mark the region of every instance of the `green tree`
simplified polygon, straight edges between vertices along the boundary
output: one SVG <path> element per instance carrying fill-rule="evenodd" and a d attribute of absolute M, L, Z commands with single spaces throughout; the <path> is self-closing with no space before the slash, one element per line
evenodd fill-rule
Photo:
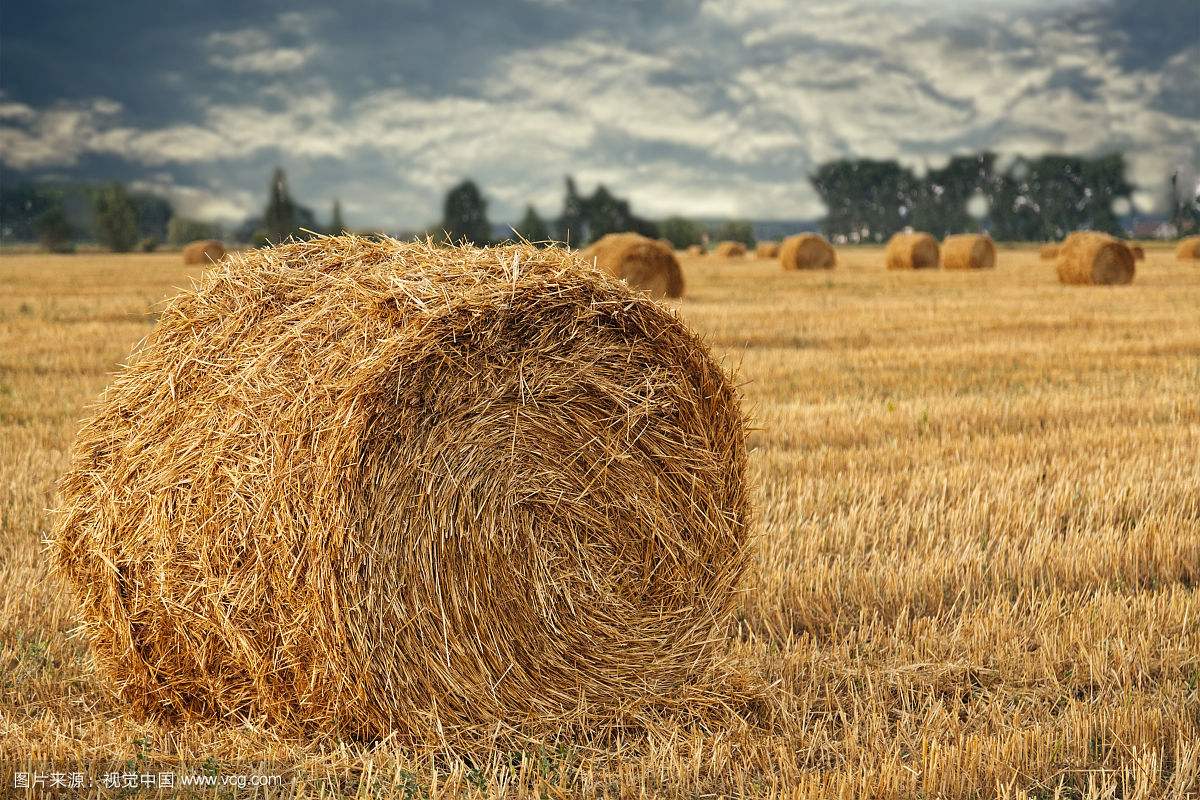
<path fill-rule="evenodd" d="M 676 249 L 684 249 L 692 245 L 702 244 L 703 231 L 700 225 L 691 220 L 678 216 L 671 216 L 659 222 L 659 231 L 662 237 L 668 239 Z"/>
<path fill-rule="evenodd" d="M 220 226 L 210 223 L 180 216 L 173 216 L 167 226 L 167 241 L 173 246 L 180 247 L 193 241 L 207 239 L 220 239 L 224 236 Z"/>
<path fill-rule="evenodd" d="M 39 215 L 34 222 L 34 230 L 40 242 L 48 251 L 56 253 L 70 252 L 74 249 L 71 241 L 72 235 L 72 230 L 65 212 L 61 204 L 53 204 Z"/>
<path fill-rule="evenodd" d="M 127 252 L 133 249 L 138 240 L 138 230 L 136 209 L 128 193 L 122 185 L 114 183 L 98 191 L 94 202 L 96 233 L 99 242 L 115 252 Z"/>
<path fill-rule="evenodd" d="M 1129 200 L 1133 189 L 1125 177 L 1124 155 L 1112 154 L 1094 158 L 1059 155 L 1049 155 L 1030 160 L 1018 159 L 995 181 L 990 216 L 992 235 L 999 240 L 1035 241 L 1059 239 L 1074 230 L 1087 229 L 1102 231 L 1119 236 L 1123 234 L 1120 220 L 1114 210 L 1114 202 L 1119 199 Z"/>
<path fill-rule="evenodd" d="M 749 248 L 754 247 L 755 243 L 752 224 L 748 220 L 740 219 L 724 221 L 714 230 L 714 238 L 718 241 L 733 241 L 740 242 Z"/>
<path fill-rule="evenodd" d="M 547 225 L 537 212 L 533 205 L 527 205 L 524 216 L 513 230 L 528 242 L 538 244 L 547 242 L 551 239 L 549 229 Z"/>
<path fill-rule="evenodd" d="M 476 184 L 470 180 L 466 180 L 451 189 L 447 194 L 444 203 L 441 229 L 451 242 L 466 241 L 482 247 L 491 240 L 491 227 L 486 214 L 486 202 Z"/>
<path fill-rule="evenodd" d="M 343 218 L 340 200 L 335 199 L 333 204 L 329 229 L 330 233 L 334 235 L 338 235 L 346 232 L 346 226 Z"/>
<path fill-rule="evenodd" d="M 986 197 L 993 187 L 996 154 L 985 152 L 968 156 L 955 156 L 944 168 L 928 170 L 923 180 L 913 182 L 915 189 L 911 197 L 911 208 L 908 214 L 908 225 L 917 230 L 928 232 L 938 238 L 957 233 L 978 230 L 981 224 L 968 212 L 968 203 L 977 193 Z"/>
<path fill-rule="evenodd" d="M 591 241 L 586 212 L 586 200 L 578 193 L 574 179 L 568 175 L 565 179 L 565 193 L 562 212 L 556 222 L 557 239 L 574 247 L 582 246 Z"/>
<path fill-rule="evenodd" d="M 918 181 L 910 171 L 892 160 L 883 161 L 861 159 L 833 161 L 822 165 L 809 179 L 827 209 L 822 231 L 830 238 L 843 237 L 852 241 L 882 241 L 910 224 L 909 215 L 915 204 Z"/>
<path fill-rule="evenodd" d="M 286 174 L 282 168 L 276 167 L 273 173 L 269 187 L 269 198 L 262 217 L 261 230 L 265 239 L 272 244 L 277 244 L 298 232 L 296 209 L 296 205 L 289 192 Z"/>

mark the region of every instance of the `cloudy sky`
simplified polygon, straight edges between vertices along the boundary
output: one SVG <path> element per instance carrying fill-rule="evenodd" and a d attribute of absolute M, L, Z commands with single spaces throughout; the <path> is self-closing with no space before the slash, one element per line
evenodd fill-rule
<path fill-rule="evenodd" d="M 286 167 L 296 196 L 326 217 L 333 198 L 341 198 L 351 225 L 408 228 L 436 221 L 443 191 L 467 175 L 482 184 L 494 220 L 514 220 L 528 201 L 549 217 L 559 212 L 563 174 L 573 173 L 585 190 L 602 181 L 649 217 L 673 213 L 779 219 L 818 217 L 823 212 L 805 177 L 821 161 L 841 157 L 898 158 L 918 169 L 942 164 L 953 153 L 988 148 L 1007 154 L 1127 152 L 1143 211 L 1162 202 L 1164 179 L 1173 166 L 1194 177 L 1200 160 L 1200 3 L 1195 0 L 629 0 L 622 2 L 431 0 L 350 3 L 127 0 L 119 3 L 6 0 L 0 21 L 0 181 L 32 176 L 124 180 L 166 194 L 187 214 L 233 221 L 259 209 L 273 165 Z"/>

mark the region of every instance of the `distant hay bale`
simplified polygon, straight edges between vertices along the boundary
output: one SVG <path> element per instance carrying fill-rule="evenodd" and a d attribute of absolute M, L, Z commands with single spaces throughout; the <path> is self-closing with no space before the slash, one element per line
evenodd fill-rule
<path fill-rule="evenodd" d="M 1129 247 L 1123 242 L 1107 234 L 1091 232 L 1076 232 L 1065 240 L 1059 254 L 1057 265 L 1059 281 L 1066 284 L 1085 285 L 1127 284 L 1132 282 L 1135 272 L 1135 259 Z"/>
<path fill-rule="evenodd" d="M 1045 244 L 1040 247 L 1039 255 L 1042 260 L 1055 260 L 1058 256 L 1060 245 L 1053 243 Z"/>
<path fill-rule="evenodd" d="M 756 257 L 760 259 L 770 259 L 778 257 L 780 250 L 780 243 L 773 241 L 760 241 L 756 244 L 755 251 Z"/>
<path fill-rule="evenodd" d="M 698 244 L 691 244 L 686 249 L 686 254 L 693 256 L 699 256 L 704 255 L 705 252 L 703 246 Z"/>
<path fill-rule="evenodd" d="M 594 262 L 599 269 L 625 281 L 630 287 L 650 293 L 654 297 L 677 298 L 683 296 L 684 286 L 681 268 L 672 250 L 659 242 L 636 233 L 617 233 L 606 235 L 580 252 L 579 257 L 585 261 Z"/>
<path fill-rule="evenodd" d="M 783 270 L 833 269 L 836 265 L 836 252 L 827 240 L 818 234 L 807 233 L 785 238 L 778 253 Z"/>
<path fill-rule="evenodd" d="M 700 339 L 669 311 L 559 249 L 518 245 L 481 249 L 342 236 L 235 254 L 172 301 L 80 430 L 61 492 L 51 546 L 57 569 L 80 599 L 85 633 L 100 668 L 134 710 L 163 720 L 262 720 L 284 731 L 455 744 L 499 731 L 538 737 L 657 718 L 665 710 L 721 714 L 729 664 L 719 641 L 731 618 L 749 556 L 745 432 L 734 384 Z"/>
<path fill-rule="evenodd" d="M 887 245 L 885 252 L 886 267 L 890 270 L 906 270 L 932 268 L 938 268 L 940 253 L 937 241 L 929 233 L 913 232 L 911 233 L 898 233 L 892 236 Z"/>
<path fill-rule="evenodd" d="M 954 270 L 989 269 L 995 267 L 996 249 L 991 237 L 985 234 L 959 234 L 946 237 L 942 242 L 941 251 L 942 268 Z"/>
<path fill-rule="evenodd" d="M 1139 245 L 1131 245 L 1130 249 L 1136 261 L 1140 261 L 1145 260 L 1146 255 L 1143 247 Z"/>
<path fill-rule="evenodd" d="M 1200 259 L 1200 236 L 1192 236 L 1181 239 L 1178 244 L 1176 250 L 1176 256 L 1177 260 L 1193 260 Z"/>
<path fill-rule="evenodd" d="M 747 256 L 747 248 L 743 243 L 735 241 L 721 241 L 713 248 L 713 254 L 720 257 L 729 258 L 738 258 Z"/>
<path fill-rule="evenodd" d="M 182 255 L 184 264 L 206 264 L 218 262 L 227 254 L 223 243 L 218 240 L 199 240 L 190 243 L 183 248 Z"/>

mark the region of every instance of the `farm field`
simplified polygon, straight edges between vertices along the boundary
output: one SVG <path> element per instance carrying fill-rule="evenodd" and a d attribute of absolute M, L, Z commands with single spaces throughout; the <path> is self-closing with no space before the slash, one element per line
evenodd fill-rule
<path fill-rule="evenodd" d="M 758 518 L 755 564 L 729 644 L 753 684 L 764 686 L 761 703 L 717 730 L 673 726 L 629 734 L 602 748 L 579 742 L 464 761 L 380 744 L 287 740 L 259 727 L 162 729 L 130 719 L 94 673 L 85 646 L 75 637 L 71 601 L 52 577 L 40 542 L 77 422 L 133 345 L 152 328 L 154 306 L 201 270 L 180 265 L 178 255 L 0 255 L 0 780 L 10 793 L 14 772 L 122 772 L 282 776 L 282 787 L 225 789 L 225 796 L 361 797 L 516 796 L 663 796 L 1187 798 L 1200 792 L 1200 268 L 1176 261 L 1170 249 L 1150 246 L 1131 287 L 1063 287 L 1034 247 L 1000 250 L 995 270 L 887 272 L 881 248 L 841 248 L 837 270 L 783 273 L 775 260 L 682 257 L 687 296 L 674 306 L 739 376 L 751 422 L 751 468 Z"/>

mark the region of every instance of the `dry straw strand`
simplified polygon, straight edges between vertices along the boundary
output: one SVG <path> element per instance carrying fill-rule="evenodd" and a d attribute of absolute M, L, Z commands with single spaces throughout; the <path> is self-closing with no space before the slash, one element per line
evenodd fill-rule
<path fill-rule="evenodd" d="M 938 243 L 930 234 L 921 232 L 904 232 L 893 235 L 887 245 L 885 252 L 886 267 L 890 270 L 906 270 L 932 268 L 936 269 L 939 265 L 940 253 Z"/>
<path fill-rule="evenodd" d="M 1128 284 L 1132 282 L 1135 272 L 1135 258 L 1129 247 L 1123 242 L 1107 234 L 1092 232 L 1075 232 L 1065 239 L 1056 265 L 1060 283 L 1076 285 L 1097 285 Z"/>
<path fill-rule="evenodd" d="M 624 281 L 633 288 L 647 292 L 655 297 L 679 298 L 684 294 L 684 281 L 679 263 L 671 249 L 660 242 L 636 233 L 615 233 L 606 235 L 580 252 L 579 257 L 587 262 L 593 262 L 601 270 Z"/>
<path fill-rule="evenodd" d="M 226 250 L 221 240 L 195 240 L 183 248 L 182 255 L 184 264 L 206 264 L 218 262 L 226 255 Z"/>
<path fill-rule="evenodd" d="M 780 249 L 779 256 L 783 270 L 832 269 L 836 267 L 836 252 L 830 243 L 819 234 L 806 233 L 786 238 Z"/>
<path fill-rule="evenodd" d="M 946 237 L 943 241 L 941 249 L 941 262 L 944 269 L 956 269 L 961 270 L 994 268 L 996 259 L 996 249 L 991 237 L 985 234 L 959 234 Z"/>
<path fill-rule="evenodd" d="M 701 716 L 731 707 L 722 639 L 746 568 L 749 509 L 743 420 L 733 382 L 699 339 L 673 313 L 559 249 L 518 245 L 484 249 L 341 236 L 234 254 L 166 306 L 157 326 L 105 392 L 76 439 L 51 542 L 58 571 L 76 593 L 96 663 L 130 704 L 155 717 L 209 720 L 256 719 L 286 730 L 457 744 L 504 731 L 538 737 L 647 720 L 674 708 Z"/>

